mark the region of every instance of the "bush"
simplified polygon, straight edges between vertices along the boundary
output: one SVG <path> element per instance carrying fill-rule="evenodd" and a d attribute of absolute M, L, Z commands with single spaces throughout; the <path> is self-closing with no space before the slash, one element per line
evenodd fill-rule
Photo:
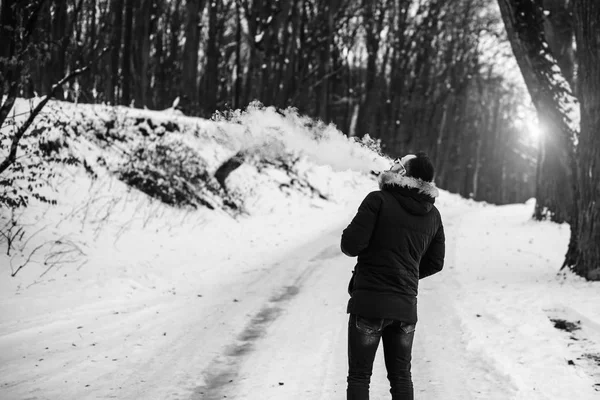
<path fill-rule="evenodd" d="M 50 204 L 56 204 L 56 200 L 51 197 L 52 191 L 50 182 L 56 175 L 56 166 L 77 165 L 83 164 L 92 177 L 96 176 L 83 157 L 73 153 L 67 144 L 67 138 L 77 136 L 72 125 L 61 121 L 52 113 L 48 113 L 39 115 L 34 123 L 28 130 L 18 145 L 17 159 L 3 174 L 0 178 L 0 207 L 18 208 L 28 206 L 31 198 Z M 8 155 L 13 135 L 18 128 L 18 124 L 12 120 L 0 130 L 0 161 Z"/>
<path fill-rule="evenodd" d="M 180 139 L 165 136 L 153 142 L 144 142 L 135 147 L 127 161 L 117 171 L 118 177 L 127 184 L 167 204 L 175 206 L 191 206 L 196 208 L 200 205 L 215 209 L 215 200 L 211 194 L 218 194 L 220 190 L 206 169 L 206 163 L 201 159 L 196 151 Z"/>

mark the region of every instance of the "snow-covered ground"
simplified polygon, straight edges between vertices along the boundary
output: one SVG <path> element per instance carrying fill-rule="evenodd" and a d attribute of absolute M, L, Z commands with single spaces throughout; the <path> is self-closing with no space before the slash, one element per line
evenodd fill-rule
<path fill-rule="evenodd" d="M 279 186 L 286 178 L 276 169 L 259 170 L 248 164 L 232 172 L 227 184 L 245 198 L 246 213 L 233 218 L 223 211 L 177 209 L 161 204 L 104 173 L 95 182 L 76 168 L 66 169 L 60 178 L 58 206 L 34 203 L 16 218 L 26 233 L 10 255 L 0 255 L 0 399 L 224 399 L 345 399 L 347 283 L 355 261 L 339 252 L 339 238 L 363 197 L 377 185 L 366 172 L 386 164 L 384 158 L 368 155 L 331 131 L 319 143 L 292 132 L 299 128 L 292 116 L 282 117 L 267 110 L 244 116 L 240 126 L 264 128 L 252 132 L 223 122 L 196 122 L 205 127 L 244 132 L 239 143 L 219 148 L 198 147 L 214 164 L 249 144 L 260 147 L 263 132 L 281 132 L 282 144 L 306 156 L 296 166 L 297 172 L 329 199 L 308 195 L 293 186 Z M 443 191 L 438 204 L 447 230 L 447 259 L 444 271 L 421 282 L 413 367 L 416 399 L 598 399 L 600 395 L 600 284 L 557 273 L 568 242 L 569 226 L 530 221 L 533 203 L 498 207 L 469 201 Z M 390 397 L 380 350 L 372 380 L 372 398 Z M 155 113 L 151 118 L 174 118 Z M 25 263 L 15 277 L 9 275 Z"/>

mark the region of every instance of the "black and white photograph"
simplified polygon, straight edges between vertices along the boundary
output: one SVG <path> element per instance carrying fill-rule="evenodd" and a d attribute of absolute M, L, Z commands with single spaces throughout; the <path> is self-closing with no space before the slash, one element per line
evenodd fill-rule
<path fill-rule="evenodd" d="M 0 400 L 600 400 L 600 0 L 0 0 Z"/>

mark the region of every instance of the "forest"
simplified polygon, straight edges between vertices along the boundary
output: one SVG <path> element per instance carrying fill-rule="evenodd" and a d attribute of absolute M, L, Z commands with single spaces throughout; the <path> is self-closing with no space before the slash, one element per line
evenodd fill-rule
<path fill-rule="evenodd" d="M 157 110 L 176 108 L 186 115 L 211 118 L 215 112 L 243 109 L 253 101 L 283 109 L 291 107 L 315 119 L 334 124 L 349 136 L 369 135 L 380 141 L 384 152 L 393 157 L 416 151 L 426 151 L 435 163 L 437 186 L 468 198 L 499 204 L 519 202 L 536 197 L 535 218 L 570 223 L 573 234 L 565 264 L 590 279 L 600 279 L 600 205 L 594 201 L 600 194 L 600 125 L 600 37 L 600 4 L 594 0 L 295 0 L 4 0 L 0 1 L 0 83 L 4 96 L 0 110 L 0 123 L 4 123 L 16 97 L 30 98 L 49 94 L 58 99 L 72 102 L 120 105 Z M 11 161 L 9 157 L 0 161 L 6 170 Z"/>
<path fill-rule="evenodd" d="M 20 90 L 25 98 L 44 94 L 70 70 L 92 63 L 88 72 L 77 77 L 56 94 L 56 98 L 77 102 L 128 105 L 139 108 L 166 109 L 177 100 L 177 107 L 187 115 L 210 118 L 216 110 L 241 109 L 254 100 L 281 108 L 293 107 L 310 116 L 335 125 L 352 137 L 367 134 L 382 141 L 385 152 L 396 157 L 415 150 L 427 151 L 436 162 L 439 186 L 466 196 L 499 204 L 526 200 L 534 195 L 536 149 L 527 137 L 526 126 L 519 125 L 528 106 L 524 86 L 518 80 L 505 78 L 504 71 L 511 56 L 498 11 L 485 0 L 434 1 L 398 0 L 361 1 L 351 0 L 254 1 L 154 0 L 49 0 L 41 3 L 32 40 L 36 47 L 24 59 L 27 78 Z"/>

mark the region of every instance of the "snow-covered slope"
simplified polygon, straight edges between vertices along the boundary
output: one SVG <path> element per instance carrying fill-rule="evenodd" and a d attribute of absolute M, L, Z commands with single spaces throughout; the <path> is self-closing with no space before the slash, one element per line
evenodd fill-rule
<path fill-rule="evenodd" d="M 338 252 L 339 235 L 353 215 L 361 199 L 377 186 L 369 171 L 387 167 L 388 160 L 345 138 L 339 131 L 291 113 L 259 108 L 212 122 L 160 112 L 54 104 L 72 123 L 68 147 L 86 159 L 99 175 L 95 181 L 79 167 L 63 168 L 53 182 L 59 204 L 52 206 L 36 202 L 14 215 L 0 211 L 7 230 L 13 217 L 23 233 L 0 258 L 0 382 L 0 399 L 181 399 L 213 399 L 227 397 L 237 399 L 343 399 L 345 395 L 345 318 L 346 286 L 354 261 Z M 447 224 L 448 256 L 445 271 L 422 282 L 420 298 L 420 318 L 414 356 L 415 393 L 419 399 L 597 399 L 600 378 L 594 355 L 600 353 L 600 292 L 598 284 L 585 282 L 568 274 L 556 275 L 568 240 L 568 226 L 530 222 L 532 204 L 496 207 L 465 200 L 443 191 L 437 203 Z M 233 214 L 225 208 L 174 208 L 124 184 L 108 171 L 124 162 L 128 151 L 149 139 L 140 135 L 140 126 L 149 135 L 185 143 L 197 152 L 211 174 L 235 154 L 245 153 L 245 162 L 227 177 L 227 189 L 242 210 Z M 373 397 L 384 397 L 387 390 L 380 353 L 373 379 Z M 562 322 L 577 329 L 570 333 L 554 328 Z M 94 133 L 99 131 L 113 139 L 109 147 Z M 113 122 L 119 129 L 105 130 Z"/>

